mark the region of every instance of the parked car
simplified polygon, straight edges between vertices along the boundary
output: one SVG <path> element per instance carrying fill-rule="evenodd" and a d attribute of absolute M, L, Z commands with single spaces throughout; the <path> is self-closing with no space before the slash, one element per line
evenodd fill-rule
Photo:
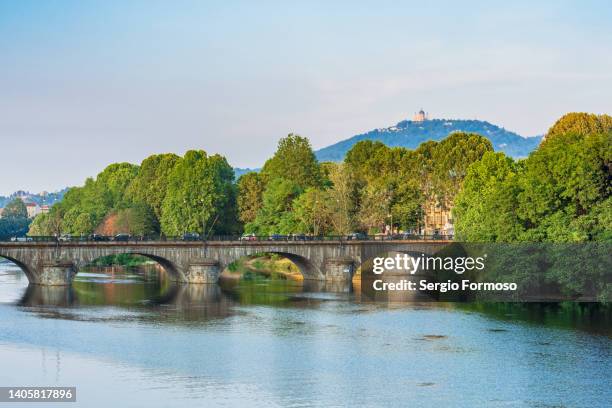
<path fill-rule="evenodd" d="M 350 233 L 347 237 L 347 240 L 366 240 L 367 238 L 368 237 L 364 234 L 359 232 L 352 232 L 354 233 Z"/>
<path fill-rule="evenodd" d="M 58 241 L 64 242 L 68 242 L 72 241 L 72 236 L 68 234 L 63 234 L 58 237 Z"/>
<path fill-rule="evenodd" d="M 114 236 L 113 241 L 121 242 L 125 242 L 129 241 L 131 237 L 130 236 L 129 234 L 122 233 Z"/>
<path fill-rule="evenodd" d="M 200 235 L 197 233 L 185 233 L 184 235 L 183 233 L 182 240 L 185 241 L 196 241 L 200 240 Z"/>
<path fill-rule="evenodd" d="M 93 234 L 89 237 L 91 241 L 98 241 L 96 242 L 103 241 L 109 241 L 110 239 L 109 237 L 97 234 Z"/>
<path fill-rule="evenodd" d="M 254 233 L 249 233 L 251 234 L 244 234 L 238 239 L 241 241 L 254 241 L 258 239 Z"/>
<path fill-rule="evenodd" d="M 10 240 L 13 242 L 30 242 L 34 240 L 32 239 L 34 238 L 25 236 L 27 237 L 21 236 L 23 237 L 12 237 Z"/>
<path fill-rule="evenodd" d="M 286 236 L 278 234 L 273 234 L 269 236 L 269 240 L 274 241 L 279 241 L 286 240 L 287 238 Z"/>
<path fill-rule="evenodd" d="M 306 239 L 306 235 L 304 234 L 292 234 L 290 237 L 291 240 L 296 241 L 305 241 Z"/>

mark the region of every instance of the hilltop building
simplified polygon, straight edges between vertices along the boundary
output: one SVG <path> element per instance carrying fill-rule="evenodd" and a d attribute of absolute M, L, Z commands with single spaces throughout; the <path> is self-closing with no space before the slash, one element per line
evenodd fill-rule
<path fill-rule="evenodd" d="M 413 115 L 413 122 L 423 122 L 429 119 L 429 117 L 427 113 L 422 109 L 419 112 L 415 113 L 414 117 Z"/>

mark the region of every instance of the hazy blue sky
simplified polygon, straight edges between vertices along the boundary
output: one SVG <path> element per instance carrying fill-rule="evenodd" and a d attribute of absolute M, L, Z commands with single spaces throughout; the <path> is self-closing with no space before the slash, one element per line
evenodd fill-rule
<path fill-rule="evenodd" d="M 612 112 L 612 3 L 591 1 L 433 2 L 346 2 L 166 1 L 4 1 L 0 1 L 0 195 L 19 189 L 50 190 L 82 183 L 86 176 L 95 175 L 110 162 L 127 161 L 137 163 L 150 154 L 199 148 L 224 154 L 234 167 L 259 166 L 275 149 L 278 139 L 292 131 L 309 137 L 315 149 L 373 128 L 391 126 L 422 107 L 436 117 L 484 119 L 524 135 L 542 134 L 559 116 L 568 111 Z"/>

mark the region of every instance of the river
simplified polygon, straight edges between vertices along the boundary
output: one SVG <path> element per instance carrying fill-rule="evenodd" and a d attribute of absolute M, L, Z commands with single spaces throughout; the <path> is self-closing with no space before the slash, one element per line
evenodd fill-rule
<path fill-rule="evenodd" d="M 612 398 L 612 339 L 609 308 L 571 305 L 467 305 L 424 303 L 374 303 L 362 301 L 357 291 L 302 285 L 278 280 L 259 280 L 222 285 L 175 286 L 155 271 L 139 272 L 120 269 L 103 269 L 80 272 L 72 288 L 30 288 L 24 274 L 12 264 L 0 264 L 0 386 L 77 386 L 77 403 L 64 403 L 69 407 L 200 407 L 204 406 L 301 407 L 383 406 L 390 407 L 608 407 Z"/>

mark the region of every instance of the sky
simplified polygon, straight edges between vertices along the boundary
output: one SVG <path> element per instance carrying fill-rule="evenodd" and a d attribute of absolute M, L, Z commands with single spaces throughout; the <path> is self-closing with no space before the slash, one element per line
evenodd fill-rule
<path fill-rule="evenodd" d="M 483 119 L 528 137 L 543 133 L 562 115 L 573 110 L 612 114 L 612 4 L 608 1 L 445 1 L 311 1 L 305 2 L 269 1 L 55 1 L 1 0 L 0 9 L 0 196 L 20 189 L 35 192 L 79 185 L 114 161 L 138 163 L 151 154 L 199 149 L 224 155 L 234 167 L 259 167 L 274 152 L 279 139 L 292 132 L 308 137 L 315 149 L 375 128 L 391 126 L 423 108 L 436 118 Z"/>

